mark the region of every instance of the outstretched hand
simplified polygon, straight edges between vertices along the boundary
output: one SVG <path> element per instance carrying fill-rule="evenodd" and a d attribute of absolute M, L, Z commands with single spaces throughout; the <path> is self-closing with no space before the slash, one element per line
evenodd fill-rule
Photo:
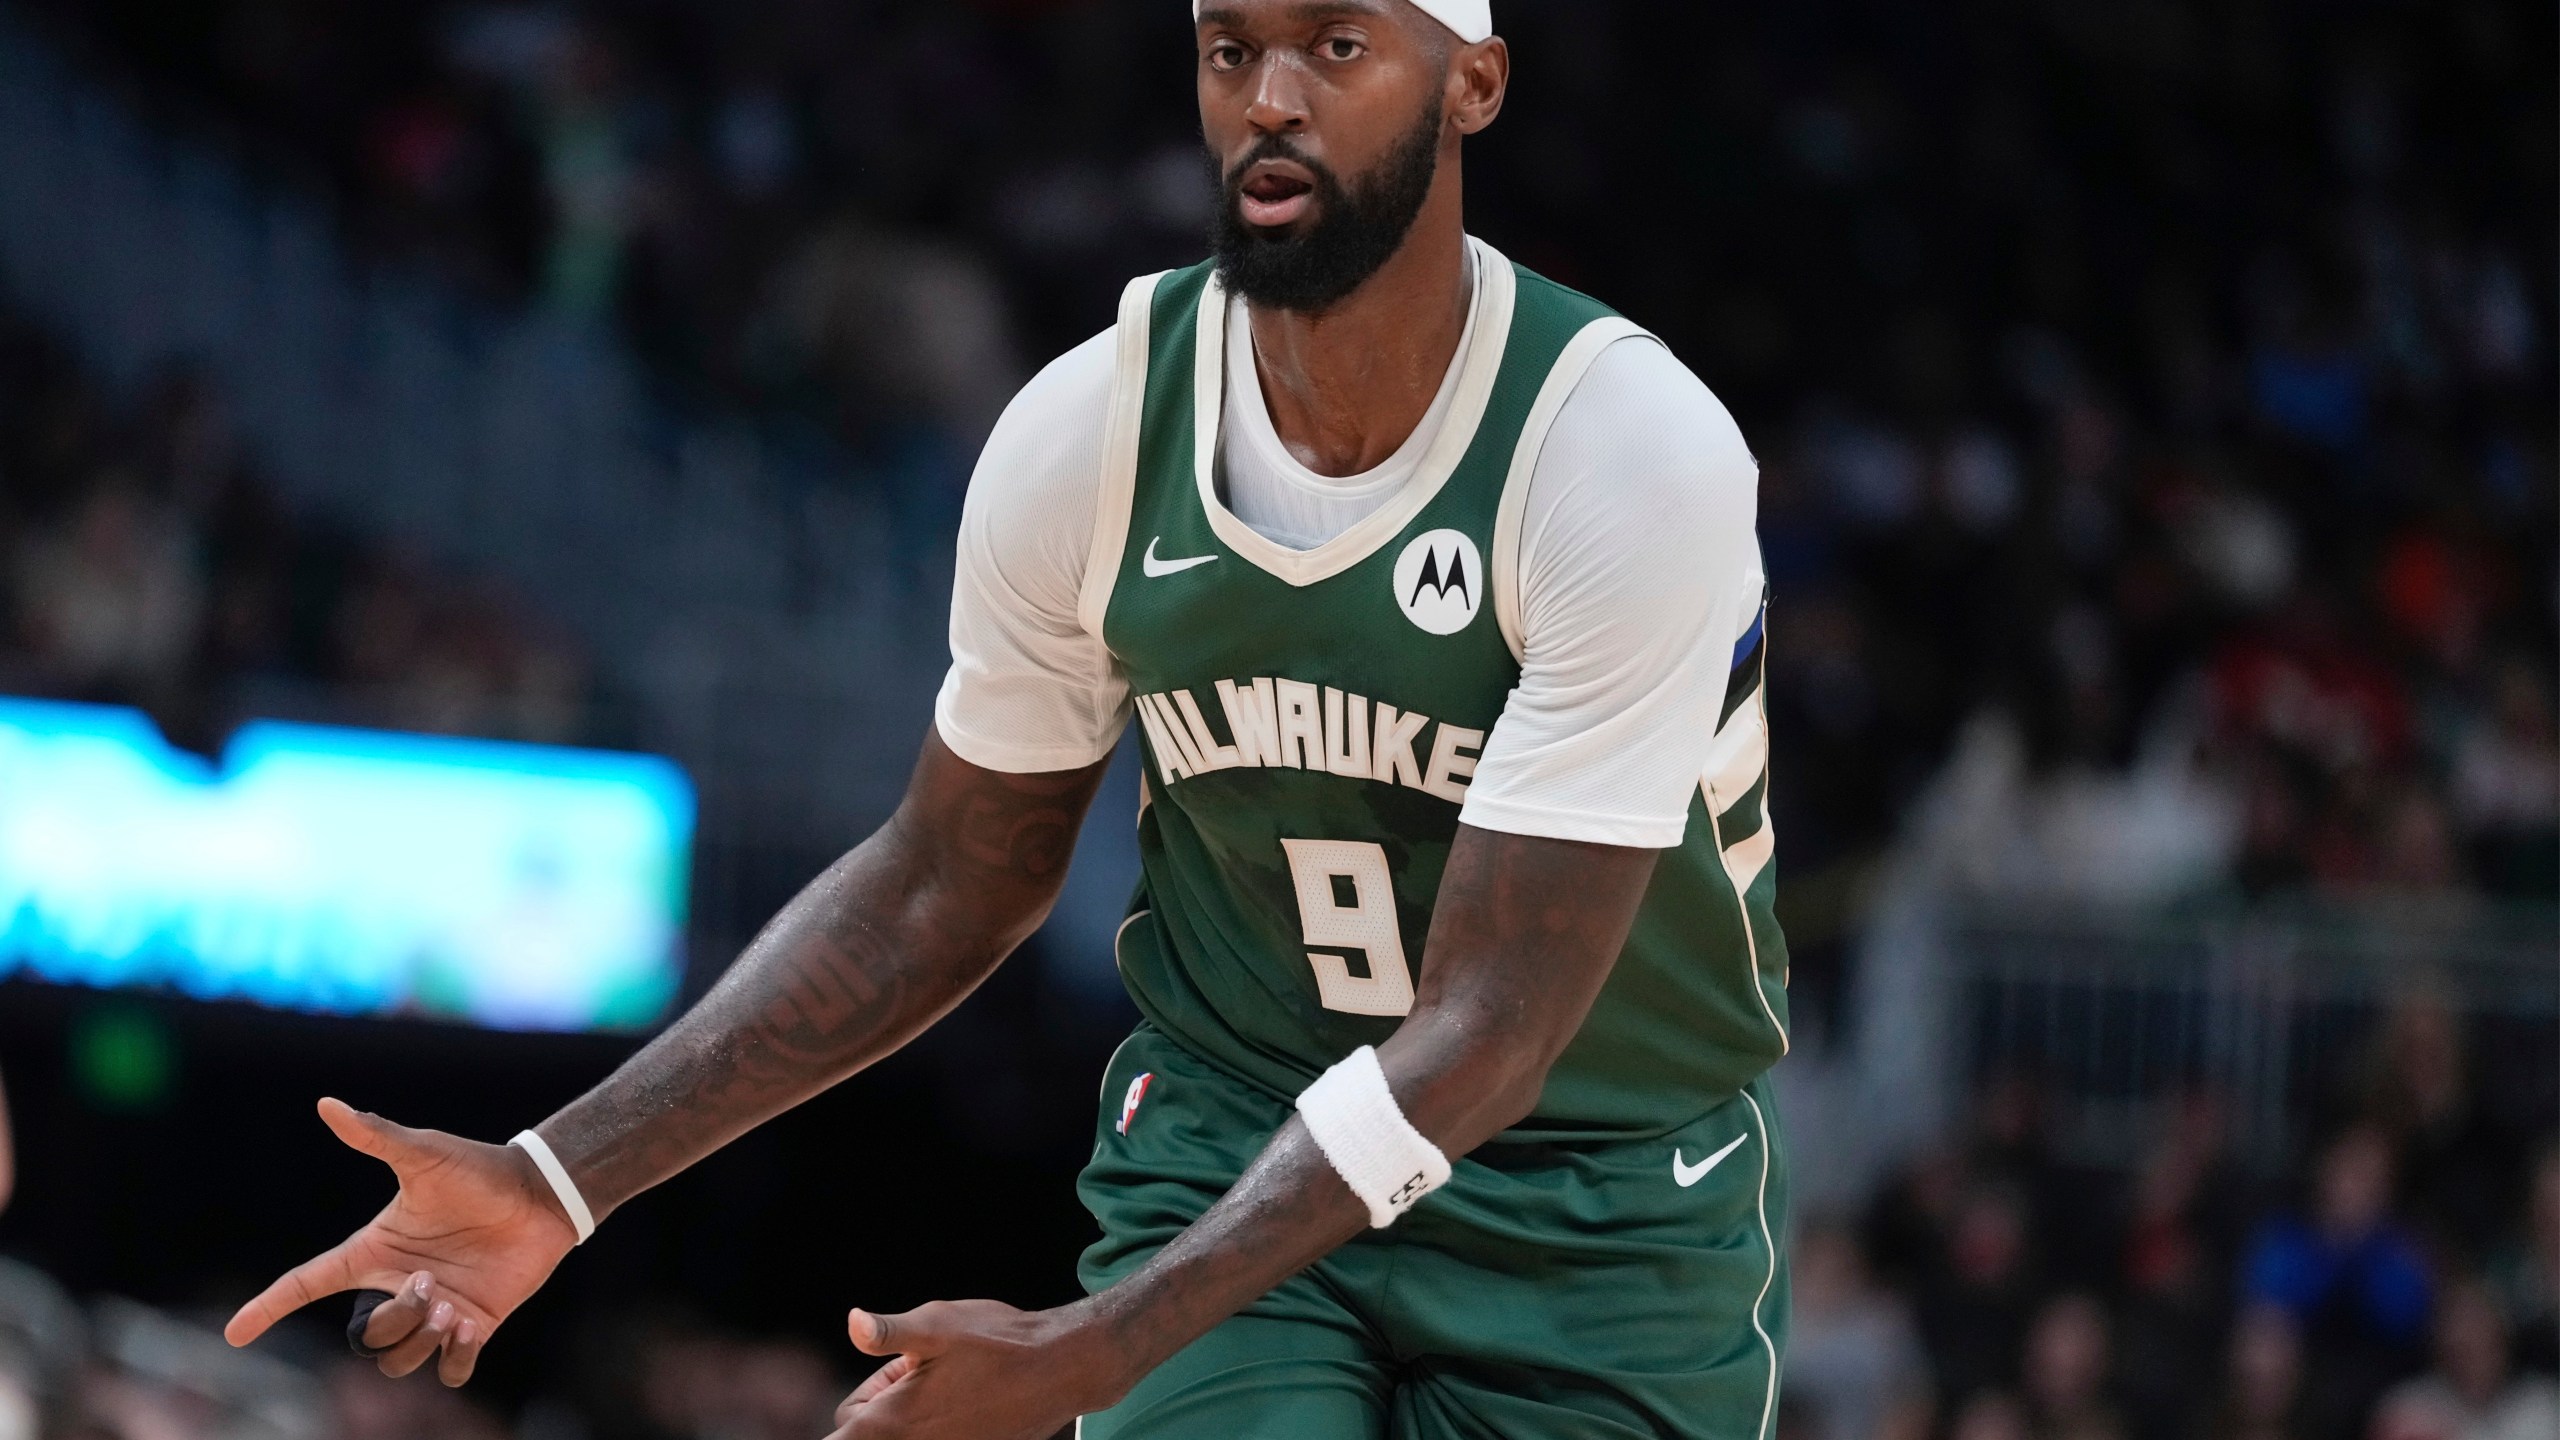
<path fill-rule="evenodd" d="M 1106 1408 L 1125 1393 L 1133 1378 L 1083 1305 L 1030 1313 L 994 1301 L 937 1302 L 898 1316 L 852 1311 L 848 1329 L 855 1347 L 868 1355 L 893 1357 L 838 1407 L 838 1428 L 827 1440 L 1047 1440 L 1065 1432 L 1078 1416 Z"/>
<path fill-rule="evenodd" d="M 385 1375 L 405 1376 L 441 1354 L 436 1373 L 445 1384 L 458 1387 L 470 1378 L 481 1349 L 515 1309 L 534 1293 L 576 1243 L 576 1232 L 528 1157 L 512 1147 L 481 1144 L 436 1131 L 413 1130 L 326 1098 L 318 1104 L 320 1117 L 344 1143 L 389 1165 L 399 1182 L 399 1192 L 378 1216 L 343 1242 L 286 1273 L 237 1312 L 223 1332 L 231 1345 L 246 1346 L 296 1309 L 334 1294 L 369 1288 L 394 1295 L 372 1313 L 363 1337 Z"/>

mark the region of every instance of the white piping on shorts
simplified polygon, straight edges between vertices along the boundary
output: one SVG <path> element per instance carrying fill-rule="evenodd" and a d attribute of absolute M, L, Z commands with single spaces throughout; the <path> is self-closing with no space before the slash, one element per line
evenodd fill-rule
<path fill-rule="evenodd" d="M 1778 1255 L 1767 1217 L 1766 1194 L 1771 1158 L 1772 1142 L 1765 1116 L 1747 1089 L 1740 1093 L 1753 1112 L 1760 1132 L 1762 1157 L 1757 1204 L 1758 1222 L 1769 1257 L 1768 1272 L 1751 1312 L 1752 1325 L 1769 1355 L 1769 1371 L 1763 1417 L 1756 1436 L 1767 1437 L 1773 1420 L 1779 1385 L 1779 1357 L 1774 1343 L 1762 1321 L 1761 1310 L 1774 1284 L 1778 1268 Z"/>

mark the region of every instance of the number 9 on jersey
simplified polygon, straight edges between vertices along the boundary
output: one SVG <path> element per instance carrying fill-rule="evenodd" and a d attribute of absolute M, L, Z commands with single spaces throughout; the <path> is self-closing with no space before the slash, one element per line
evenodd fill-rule
<path fill-rule="evenodd" d="M 1283 839 L 1299 904 L 1305 943 L 1311 947 L 1307 956 L 1316 976 L 1322 1006 L 1335 1012 L 1400 1018 L 1409 1012 L 1416 997 L 1398 926 L 1392 881 L 1383 847 L 1373 842 Z M 1353 975 L 1342 950 L 1361 951 L 1369 974 L 1365 977 Z"/>

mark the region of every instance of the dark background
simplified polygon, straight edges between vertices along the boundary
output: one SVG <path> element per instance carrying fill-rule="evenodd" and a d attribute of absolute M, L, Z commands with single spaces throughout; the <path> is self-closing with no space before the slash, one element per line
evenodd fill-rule
<path fill-rule="evenodd" d="M 2553 972 L 2554 832 L 2554 21 L 2548 6 L 2493 2 L 1510 3 L 1496 9 L 1516 56 L 1509 111 L 1468 153 L 1472 227 L 1521 262 L 1603 298 L 1661 335 L 1731 407 L 1762 461 L 1781 864 L 1805 1067 L 1855 1049 L 1877 904 L 1984 716 L 2014 740 L 2022 796 L 2172 771 L 2204 777 L 2236 821 L 2206 859 L 2098 904 L 2084 863 L 2050 846 L 1991 880 L 2112 937 L 2166 915 L 2350 914 L 2391 947 L 2416 915 L 2494 935 Z M 888 648 L 860 684 L 762 660 L 764 695 L 692 730 L 669 719 L 654 623 L 691 593 L 629 585 L 599 607 L 487 545 L 404 521 L 395 481 L 362 469 L 316 501 L 220 354 L 170 340 L 149 366 L 100 360 L 162 320 L 131 306 L 117 339 L 0 265 L 0 689 L 140 704 L 203 749 L 255 714 L 672 751 L 705 786 L 689 994 L 697 994 L 775 904 L 883 814 L 926 716 L 960 488 L 992 414 L 1038 364 L 1102 327 L 1127 276 L 1198 257 L 1206 203 L 1180 8 L 1172 2 L 481 5 L 16 0 L 9 43 L 46 55 L 173 156 L 209 155 L 248 192 L 312 207 L 365 294 L 426 294 L 452 333 L 539 324 L 624 359 L 662 452 L 706 430 L 760 446 L 758 503 L 850 519 L 887 557 L 855 576 L 825 549 L 786 543 L 741 627 L 841 613 Z M 2037 1434 L 2087 1434 L 2032 1349 L 2061 1296 L 2093 1294 L 2118 1328 L 2103 1408 L 2121 1433 L 2361 1434 L 2381 1385 L 2433 1364 L 2424 1334 L 2327 1342 L 2328 1315 L 2302 1318 L 2317 1390 L 2285 1430 L 2225 1424 L 2252 1245 L 2310 1198 L 2328 1139 L 2377 1126 L 2401 1164 L 2391 1210 L 2443 1296 L 2544 1243 L 2528 1202 L 2554 1123 L 2550 1006 L 2486 1004 L 2453 961 L 2451 1039 L 2429 1038 L 2428 990 L 2359 992 L 2288 1089 L 2282 1153 L 2242 1156 L 2215 1122 L 2074 1148 L 2053 1116 L 1992 1102 L 2057 1058 L 1986 1052 L 1966 1114 L 1825 1196 L 1882 1278 L 1872 1298 L 1926 1321 L 1921 1433 L 1999 1435 L 1972 1400 L 2020 1393 Z M 618 1215 L 493 1348 L 481 1398 L 525 1433 L 672 1434 L 687 1402 L 631 1394 L 632 1373 L 816 1342 L 833 1369 L 843 1309 L 983 1293 L 1030 1305 L 1069 1298 L 1094 1079 L 1128 1017 L 1065 931 L 1046 935 L 932 1038 Z M 634 1042 L 310 1019 L 15 983 L 0 987 L 0 1045 L 24 1170 L 0 1249 L 92 1293 L 210 1317 L 371 1211 L 384 1178 L 309 1117 L 317 1094 L 468 1135 L 508 1135 L 605 1073 Z M 2139 1263 L 2147 1182 L 2183 1142 L 2223 1151 L 2169 1208 L 2204 1280 L 2160 1321 Z M 2033 1259 L 1968 1279 L 1968 1224 L 2006 1205 Z M 456 1411 L 369 1418 L 339 1401 L 344 1434 L 465 1433 Z M 68 575 L 145 597 L 101 642 Z M 2189 1337 L 2170 1359 L 2136 1349 L 2146 1325 Z M 2518 1357 L 2549 1350 L 2523 1290 Z M 2452 1100 L 2415 1082 L 2451 1048 Z M 2451 1200 L 2407 1178 L 2426 1166 L 2459 1174 Z M 322 1365 L 327 1317 L 286 1352 Z"/>

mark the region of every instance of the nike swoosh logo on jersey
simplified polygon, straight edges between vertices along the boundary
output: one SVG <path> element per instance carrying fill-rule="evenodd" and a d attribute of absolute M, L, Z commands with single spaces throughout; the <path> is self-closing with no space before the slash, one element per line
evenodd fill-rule
<path fill-rule="evenodd" d="M 1674 1181 L 1682 1188 L 1692 1187 L 1704 1178 L 1750 1138 L 1746 1132 L 1692 1168 L 1683 1162 L 1681 1149 L 1675 1148 L 1673 1162 Z"/>
<path fill-rule="evenodd" d="M 1183 572 L 1219 560 L 1219 556 L 1214 554 L 1175 560 L 1160 560 L 1156 552 L 1161 540 L 1160 536 L 1151 540 L 1149 548 L 1142 560 L 1143 573 L 1149 578 L 1161 578 Z"/>

